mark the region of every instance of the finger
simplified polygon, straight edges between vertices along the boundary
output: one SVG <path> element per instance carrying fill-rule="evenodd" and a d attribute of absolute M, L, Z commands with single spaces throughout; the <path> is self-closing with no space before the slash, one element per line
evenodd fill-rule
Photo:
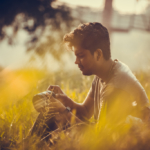
<path fill-rule="evenodd" d="M 49 107 L 49 110 L 52 111 L 56 110 L 56 107 Z"/>
<path fill-rule="evenodd" d="M 63 99 L 64 98 L 64 94 L 62 94 L 58 93 L 60 94 L 55 94 L 55 98 L 58 99 Z"/>
<path fill-rule="evenodd" d="M 48 114 L 58 113 L 58 108 L 54 107 L 51 107 L 47 109 L 46 112 Z"/>
<path fill-rule="evenodd" d="M 58 111 L 57 113 L 53 113 L 47 114 L 44 116 L 44 119 L 49 120 L 49 119 L 54 117 L 59 114 Z"/>
<path fill-rule="evenodd" d="M 50 85 L 47 89 L 48 90 L 53 90 L 54 89 L 54 85 Z"/>
<path fill-rule="evenodd" d="M 58 92 L 58 93 L 63 94 L 64 94 L 59 85 L 56 85 Z"/>
<path fill-rule="evenodd" d="M 63 103 L 63 99 L 64 95 L 62 94 L 55 94 L 55 99 L 60 102 Z"/>
<path fill-rule="evenodd" d="M 49 111 L 48 109 L 48 114 L 53 114 L 58 113 L 58 110 L 56 109 L 50 109 Z"/>
<path fill-rule="evenodd" d="M 55 93 L 59 93 L 63 94 L 63 92 L 60 87 L 59 85 L 55 85 L 54 90 Z"/>
<path fill-rule="evenodd" d="M 55 94 L 55 96 L 57 99 L 61 98 L 62 95 L 60 94 Z"/>
<path fill-rule="evenodd" d="M 50 102 L 50 107 L 54 108 L 59 106 L 59 103 L 57 102 Z"/>
<path fill-rule="evenodd" d="M 67 101 L 67 96 L 63 94 L 55 94 L 55 99 L 56 99 L 63 103 L 66 101 Z"/>
<path fill-rule="evenodd" d="M 57 85 L 50 85 L 47 90 L 53 91 L 55 93 L 60 93 L 60 87 Z"/>

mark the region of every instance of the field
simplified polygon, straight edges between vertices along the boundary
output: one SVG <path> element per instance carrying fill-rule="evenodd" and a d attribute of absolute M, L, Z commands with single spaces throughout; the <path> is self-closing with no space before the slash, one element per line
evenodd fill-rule
<path fill-rule="evenodd" d="M 66 133 L 62 132 L 57 135 L 60 137 L 55 140 L 54 139 L 48 142 L 39 142 L 39 137 L 33 137 L 27 142 L 22 141 L 27 135 L 33 124 L 38 114 L 34 108 L 32 102 L 32 97 L 36 94 L 45 91 L 49 85 L 59 85 L 62 89 L 70 98 L 79 103 L 83 101 L 87 94 L 92 82 L 93 76 L 89 77 L 83 77 L 80 73 L 76 72 L 69 73 L 65 72 L 61 72 L 51 73 L 44 70 L 28 69 L 22 69 L 14 71 L 6 70 L 2 70 L 0 73 L 0 150 L 5 150 L 9 149 L 18 150 L 36 150 L 40 149 L 49 150 L 47 149 L 56 150 L 62 149 L 69 150 L 80 150 L 78 149 L 87 150 L 96 150 L 100 149 L 104 150 L 111 149 L 123 149 L 121 150 L 138 149 L 142 150 L 145 149 L 150 149 L 150 133 L 148 125 L 143 124 L 133 129 L 130 124 L 121 124 L 117 126 L 105 124 L 105 118 L 99 123 L 90 127 L 86 127 L 86 131 L 79 135 L 76 131 L 81 128 L 75 127 L 70 131 L 69 137 Z M 150 76 L 149 72 L 145 72 L 141 71 L 141 72 L 135 74 L 145 89 L 147 94 L 150 100 Z"/>

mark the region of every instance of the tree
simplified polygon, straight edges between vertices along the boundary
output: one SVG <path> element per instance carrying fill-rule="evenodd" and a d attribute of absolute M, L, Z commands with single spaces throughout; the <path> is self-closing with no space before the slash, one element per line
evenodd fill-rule
<path fill-rule="evenodd" d="M 0 3 L 0 40 L 4 39 L 7 35 L 7 33 L 2 29 L 7 26 L 12 26 L 13 28 L 13 34 L 9 39 L 9 44 L 13 44 L 14 35 L 20 30 L 18 29 L 23 29 L 29 32 L 32 36 L 32 37 L 27 44 L 28 48 L 27 46 L 28 51 L 32 49 L 35 45 L 39 39 L 39 35 L 35 34 L 36 30 L 40 28 L 41 36 L 47 26 L 51 26 L 51 30 L 56 31 L 57 29 L 57 31 L 62 29 L 62 25 L 65 29 L 69 29 L 73 20 L 73 19 L 70 14 L 70 8 L 69 8 L 64 5 L 62 5 L 55 7 L 53 5 L 56 0 L 1 0 Z M 54 45 L 55 41 L 53 37 L 53 34 L 52 34 L 48 36 L 50 41 Z M 39 54 L 43 53 L 38 49 L 40 48 L 36 48 L 35 51 Z M 61 32 L 59 36 L 62 36 Z"/>

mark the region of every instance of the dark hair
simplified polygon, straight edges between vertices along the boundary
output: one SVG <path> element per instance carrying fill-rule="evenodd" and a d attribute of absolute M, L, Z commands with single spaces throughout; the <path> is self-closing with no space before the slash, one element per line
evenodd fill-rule
<path fill-rule="evenodd" d="M 75 46 L 79 46 L 85 49 L 91 50 L 90 51 L 92 55 L 96 49 L 100 48 L 102 51 L 105 59 L 108 60 L 111 56 L 110 49 L 110 45 L 109 34 L 107 30 L 102 24 L 97 22 L 92 22 L 94 23 L 88 23 L 80 24 L 76 29 L 65 35 L 63 39 L 64 43 L 69 44 L 67 45 L 72 51 L 72 47 Z"/>

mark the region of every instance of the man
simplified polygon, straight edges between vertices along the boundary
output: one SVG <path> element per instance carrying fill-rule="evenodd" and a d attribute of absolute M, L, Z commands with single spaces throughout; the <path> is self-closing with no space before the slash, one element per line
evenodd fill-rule
<path fill-rule="evenodd" d="M 53 113 L 55 112 L 59 112 L 59 116 L 65 116 L 63 120 L 70 121 L 73 114 L 70 112 L 75 109 L 76 113 L 76 118 L 75 116 L 76 123 L 85 122 L 89 119 L 94 115 L 95 121 L 101 121 L 102 118 L 105 118 L 108 123 L 116 123 L 125 122 L 126 118 L 130 115 L 140 118 L 144 121 L 148 120 L 150 116 L 145 115 L 149 109 L 149 101 L 145 92 L 143 88 L 136 78 L 127 66 L 121 62 L 117 60 L 112 60 L 111 56 L 109 35 L 107 29 L 100 23 L 95 22 L 93 23 L 85 23 L 80 25 L 73 31 L 65 35 L 63 40 L 67 47 L 73 51 L 76 57 L 75 64 L 77 64 L 83 75 L 95 75 L 92 85 L 87 96 L 82 104 L 79 104 L 70 99 L 60 88 L 59 86 L 53 85 L 49 86 L 48 90 L 53 90 L 56 95 L 55 96 L 56 102 L 52 103 L 49 111 Z"/>

